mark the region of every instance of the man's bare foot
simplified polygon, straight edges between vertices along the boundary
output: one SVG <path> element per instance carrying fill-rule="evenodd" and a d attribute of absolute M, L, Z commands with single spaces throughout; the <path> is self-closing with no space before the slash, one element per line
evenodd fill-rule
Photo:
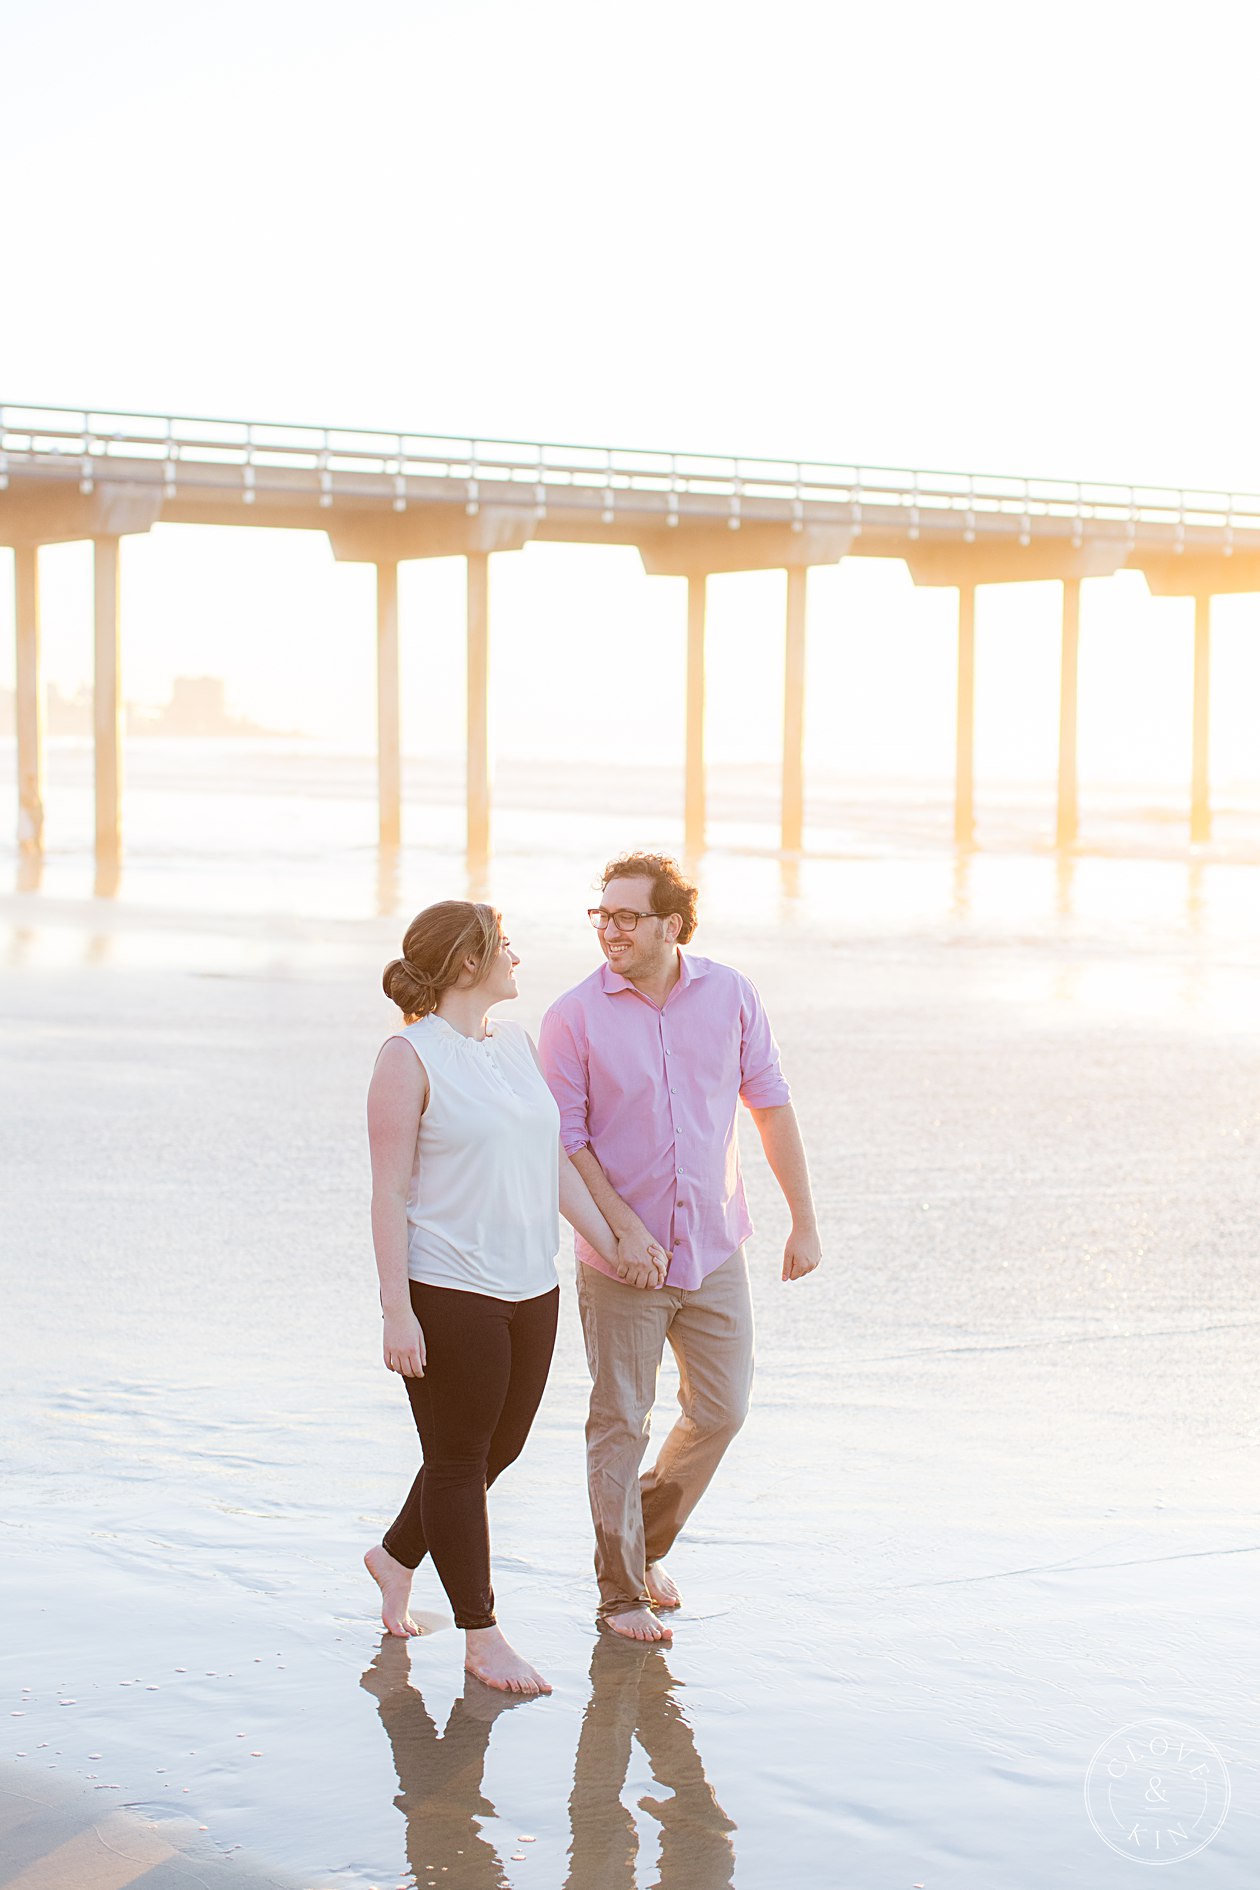
<path fill-rule="evenodd" d="M 465 1670 L 486 1685 L 504 1692 L 528 1696 L 552 1693 L 551 1685 L 512 1648 L 498 1626 L 476 1630 L 466 1630 Z"/>
<path fill-rule="evenodd" d="M 682 1594 L 661 1561 L 648 1566 L 645 1577 L 645 1585 L 654 1605 L 659 1608 L 667 1610 L 678 1609 L 682 1604 Z"/>
<path fill-rule="evenodd" d="M 650 1608 L 642 1607 L 602 1617 L 602 1624 L 613 1632 L 629 1640 L 649 1642 L 672 1642 L 672 1628 L 658 1620 Z"/>
<path fill-rule="evenodd" d="M 380 1588 L 382 1597 L 382 1623 L 390 1634 L 405 1638 L 419 1634 L 420 1630 L 409 1614 L 410 1591 L 414 1571 L 399 1562 L 380 1544 L 366 1551 L 364 1564 Z"/>

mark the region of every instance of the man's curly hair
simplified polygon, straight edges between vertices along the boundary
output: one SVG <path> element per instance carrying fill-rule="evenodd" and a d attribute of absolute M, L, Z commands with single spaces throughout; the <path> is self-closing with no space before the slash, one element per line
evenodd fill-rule
<path fill-rule="evenodd" d="M 677 913 L 682 921 L 677 942 L 685 945 L 692 937 L 696 928 L 697 888 L 684 877 L 676 860 L 669 856 L 644 852 L 633 852 L 622 855 L 607 864 L 602 876 L 603 888 L 616 878 L 648 878 L 652 881 L 651 910 L 661 918 Z"/>

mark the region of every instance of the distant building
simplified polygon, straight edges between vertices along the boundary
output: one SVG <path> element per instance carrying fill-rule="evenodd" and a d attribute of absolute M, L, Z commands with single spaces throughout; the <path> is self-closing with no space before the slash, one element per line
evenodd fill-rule
<path fill-rule="evenodd" d="M 148 721 L 144 732 L 166 736 L 203 737 L 264 734 L 268 732 L 245 719 L 230 714 L 227 707 L 225 681 L 220 677 L 200 676 L 196 677 L 178 677 L 174 680 L 170 702 Z"/>

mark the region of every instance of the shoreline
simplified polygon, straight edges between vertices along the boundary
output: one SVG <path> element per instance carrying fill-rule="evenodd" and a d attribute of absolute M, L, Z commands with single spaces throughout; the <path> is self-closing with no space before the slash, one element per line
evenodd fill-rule
<path fill-rule="evenodd" d="M 1196 1727 L 1228 1760 L 1235 1803 L 1195 1868 L 1198 1890 L 1231 1890 L 1246 1877 L 1257 1815 L 1254 1580 L 1254 1132 L 1260 1029 L 1250 955 L 1231 930 L 1161 929 L 1156 901 L 1137 956 L 1107 929 L 1073 941 L 982 916 L 924 927 L 912 901 L 895 929 L 847 927 L 828 905 L 785 927 L 775 907 L 738 909 L 717 865 L 697 948 L 750 968 L 774 1020 L 810 1148 L 827 1258 L 813 1281 L 779 1285 L 782 1215 L 773 1182 L 746 1138 L 759 1361 L 751 1416 L 670 1565 L 687 1598 L 671 1649 L 644 1658 L 596 1636 L 581 1445 L 586 1378 L 566 1256 L 557 1362 L 528 1451 L 492 1494 L 495 1577 L 504 1629 L 556 1686 L 551 1698 L 480 1713 L 469 1703 L 453 1629 L 396 1652 L 383 1644 L 362 1557 L 414 1472 L 415 1435 L 397 1383 L 381 1370 L 365 1218 L 363 1091 L 388 1015 L 377 981 L 398 929 L 391 916 L 290 930 L 229 914 L 236 964 L 187 912 L 160 927 L 120 905 L 114 960 L 68 914 L 61 959 L 46 925 L 5 965 L 0 1013 L 13 1047 L 0 1086 L 13 1157 L 0 1183 L 13 1354 L 1 1600 L 12 1634 L 0 1663 L 7 1764 L 128 1801 L 162 1826 L 180 1800 L 218 1852 L 237 1845 L 299 1890 L 394 1890 L 400 1882 L 520 1890 L 776 1890 L 786 1874 L 813 1890 L 848 1881 L 973 1890 L 1105 1882 L 1112 1858 L 1084 1811 L 1089 1758 L 1117 1728 L 1154 1713 Z M 588 966 L 590 951 L 538 875 L 516 886 L 528 951 L 522 1021 Z M 416 1605 L 445 1615 L 433 1572 L 422 1572 Z M 667 1372 L 654 1434 L 674 1415 Z"/>

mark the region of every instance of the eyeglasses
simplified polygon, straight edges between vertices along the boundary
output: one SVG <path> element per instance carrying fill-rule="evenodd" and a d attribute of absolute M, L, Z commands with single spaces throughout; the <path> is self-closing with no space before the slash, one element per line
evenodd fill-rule
<path fill-rule="evenodd" d="M 603 931 L 611 921 L 619 932 L 630 933 L 635 930 L 640 918 L 657 918 L 663 916 L 652 912 L 642 912 L 629 909 L 620 909 L 611 912 L 604 908 L 587 909 L 587 915 L 593 927 L 598 931 Z"/>

